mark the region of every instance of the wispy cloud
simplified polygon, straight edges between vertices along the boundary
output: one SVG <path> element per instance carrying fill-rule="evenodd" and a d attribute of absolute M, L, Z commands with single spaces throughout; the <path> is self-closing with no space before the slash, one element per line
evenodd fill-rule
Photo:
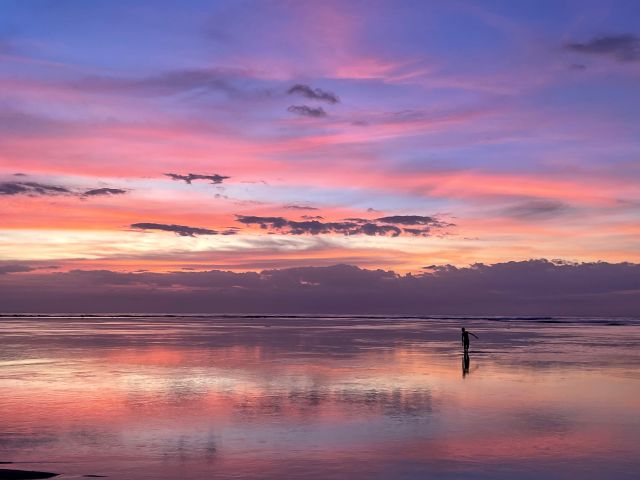
<path fill-rule="evenodd" d="M 42 197 L 53 196 L 73 196 L 81 198 L 103 196 L 108 196 L 121 195 L 127 193 L 127 190 L 116 188 L 110 188 L 106 187 L 84 190 L 80 190 L 65 186 L 32 181 L 11 181 L 9 182 L 0 182 L 0 195 L 11 196 L 24 195 L 33 197 L 44 196 Z M 28 175 L 20 174 L 15 174 L 14 176 L 26 177 Z"/>
<path fill-rule="evenodd" d="M 32 264 L 10 263 L 0 263 L 0 275 L 4 275 L 12 273 L 24 273 L 45 270 L 53 270 L 59 268 L 54 265 L 36 265 Z"/>
<path fill-rule="evenodd" d="M 376 221 L 384 223 L 396 224 L 405 225 L 427 225 L 437 227 L 451 226 L 450 224 L 446 224 L 433 217 L 428 216 L 408 215 L 396 215 L 394 216 L 389 216 L 377 218 Z"/>
<path fill-rule="evenodd" d="M 619 34 L 617 35 L 608 35 L 597 37 L 582 43 L 566 43 L 565 48 L 571 51 L 588 54 L 608 56 L 622 62 L 640 61 L 640 38 L 632 34 Z"/>
<path fill-rule="evenodd" d="M 304 97 L 309 99 L 321 101 L 326 102 L 330 104 L 335 104 L 340 102 L 339 97 L 335 94 L 331 92 L 323 90 L 319 88 L 313 88 L 307 85 L 301 84 L 296 84 L 290 88 L 287 92 L 290 95 L 295 94 L 300 95 Z"/>
<path fill-rule="evenodd" d="M 257 225 L 262 229 L 276 231 L 280 233 L 295 235 L 309 234 L 315 235 L 336 233 L 346 235 L 386 236 L 397 237 L 403 234 L 418 236 L 429 236 L 432 228 L 437 229 L 442 229 L 451 225 L 430 217 L 414 216 L 403 216 L 385 217 L 378 219 L 347 218 L 342 221 L 332 222 L 325 222 L 316 219 L 321 217 L 309 217 L 304 221 L 289 220 L 283 217 L 269 217 L 237 215 L 237 221 L 246 225 Z M 422 229 L 412 228 L 401 228 L 405 225 L 424 225 Z"/>
<path fill-rule="evenodd" d="M 318 210 L 318 208 L 310 206 L 291 204 L 283 206 L 285 209 L 296 210 L 302 210 L 306 211 L 313 210 Z"/>
<path fill-rule="evenodd" d="M 164 175 L 169 177 L 173 180 L 178 181 L 184 181 L 188 184 L 190 184 L 195 180 L 209 180 L 213 184 L 220 184 L 231 177 L 227 176 L 223 176 L 218 174 L 207 175 L 201 174 L 197 174 L 189 173 L 185 175 L 173 173 L 165 173 Z"/>
<path fill-rule="evenodd" d="M 127 190 L 115 188 L 97 188 L 95 189 L 88 190 L 83 193 L 84 196 L 104 196 L 121 195 L 127 193 Z"/>
<path fill-rule="evenodd" d="M 131 228 L 142 230 L 154 230 L 172 232 L 180 236 L 185 236 L 194 237 L 200 235 L 218 235 L 220 232 L 211 229 L 172 224 L 150 223 L 142 222 L 144 223 L 136 223 L 131 225 Z"/>
<path fill-rule="evenodd" d="M 318 118 L 327 116 L 326 111 L 321 107 L 311 107 L 304 105 L 293 105 L 289 107 L 288 106 L 287 111 L 303 116 Z"/>
<path fill-rule="evenodd" d="M 72 85 L 76 88 L 81 90 L 111 94 L 147 96 L 160 96 L 173 95 L 188 92 L 194 92 L 219 91 L 232 96 L 242 95 L 246 93 L 238 87 L 237 80 L 241 78 L 252 78 L 251 72 L 240 69 L 211 68 L 213 69 L 190 69 L 166 71 L 151 75 L 139 77 L 93 76 L 84 78 Z"/>
<path fill-rule="evenodd" d="M 508 207 L 503 212 L 505 215 L 517 218 L 527 219 L 530 218 L 545 218 L 557 216 L 567 210 L 568 207 L 565 203 L 551 200 L 532 200 Z"/>
<path fill-rule="evenodd" d="M 2 182 L 0 185 L 0 195 L 18 195 L 41 196 L 69 195 L 73 195 L 72 191 L 65 187 L 56 185 L 45 184 L 37 182 Z"/>

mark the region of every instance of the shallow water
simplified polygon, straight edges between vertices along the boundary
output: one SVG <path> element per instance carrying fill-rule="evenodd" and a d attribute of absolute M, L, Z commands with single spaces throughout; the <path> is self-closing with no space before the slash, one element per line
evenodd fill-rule
<path fill-rule="evenodd" d="M 419 479 L 426 478 L 534 478 L 631 479 L 640 476 L 640 323 L 636 320 L 492 319 L 301 317 L 8 317 L 0 318 L 0 461 L 17 462 L 3 467 L 59 472 L 64 479 L 96 474 L 122 479 L 201 478 Z M 472 343 L 468 370 L 465 374 L 458 334 L 462 324 L 481 337 Z"/>

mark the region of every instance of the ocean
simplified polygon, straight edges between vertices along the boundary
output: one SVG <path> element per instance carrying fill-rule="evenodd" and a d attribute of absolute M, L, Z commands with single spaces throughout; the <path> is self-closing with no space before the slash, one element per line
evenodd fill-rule
<path fill-rule="evenodd" d="M 0 319 L 0 459 L 2 468 L 54 472 L 63 480 L 97 474 L 116 479 L 426 479 L 637 479 L 640 475 L 640 320 L 629 318 L 402 317 L 230 315 L 32 315 L 1 315 Z M 464 357 L 459 337 L 462 325 L 474 333 L 468 357 Z"/>

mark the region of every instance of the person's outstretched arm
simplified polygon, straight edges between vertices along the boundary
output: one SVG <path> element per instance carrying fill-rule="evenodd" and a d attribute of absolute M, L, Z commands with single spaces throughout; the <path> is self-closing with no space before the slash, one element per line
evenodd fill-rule
<path fill-rule="evenodd" d="M 476 335 L 470 332 L 468 332 L 468 333 L 477 339 L 478 339 L 480 338 Z"/>

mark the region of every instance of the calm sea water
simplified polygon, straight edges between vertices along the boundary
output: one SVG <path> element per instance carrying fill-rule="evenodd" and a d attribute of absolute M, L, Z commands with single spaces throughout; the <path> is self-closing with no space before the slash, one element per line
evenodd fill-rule
<path fill-rule="evenodd" d="M 273 317 L 0 317 L 0 461 L 16 462 L 3 467 L 58 472 L 63 479 L 102 474 L 115 479 L 292 478 L 319 479 L 472 479 L 529 478 L 640 479 L 640 322 L 636 320 L 343 318 Z M 467 370 L 461 353 L 459 328 L 464 325 L 481 338 L 473 341 Z"/>

